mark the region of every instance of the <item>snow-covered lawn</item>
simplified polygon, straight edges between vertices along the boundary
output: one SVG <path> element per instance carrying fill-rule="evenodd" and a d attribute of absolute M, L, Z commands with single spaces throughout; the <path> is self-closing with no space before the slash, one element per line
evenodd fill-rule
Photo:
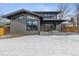
<path fill-rule="evenodd" d="M 26 55 L 26 56 L 29 55 L 29 56 L 31 55 L 35 56 L 33 55 L 37 56 L 38 54 L 38 56 L 42 55 L 40 56 L 45 55 L 46 56 L 47 55 L 51 56 L 52 55 L 66 55 L 64 56 L 71 55 L 79 55 L 79 35 L 63 35 L 57 36 L 59 35 L 55 36 L 57 35 L 46 36 L 34 35 L 29 35 L 31 36 L 26 36 L 13 38 L 5 39 L 0 39 L 0 55 L 21 55 L 19 56 L 23 55 L 21 56 Z"/>

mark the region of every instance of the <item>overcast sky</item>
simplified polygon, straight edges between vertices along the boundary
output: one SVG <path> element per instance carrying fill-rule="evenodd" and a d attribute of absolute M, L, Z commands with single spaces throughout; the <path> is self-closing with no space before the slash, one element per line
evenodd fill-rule
<path fill-rule="evenodd" d="M 54 3 L 0 3 L 0 15 L 6 14 L 20 9 L 24 9 L 32 11 L 53 11 L 57 10 L 57 6 L 60 4 Z M 75 8 L 74 4 L 69 4 L 69 7 L 71 11 L 72 9 L 71 13 L 74 13 L 72 12 Z"/>

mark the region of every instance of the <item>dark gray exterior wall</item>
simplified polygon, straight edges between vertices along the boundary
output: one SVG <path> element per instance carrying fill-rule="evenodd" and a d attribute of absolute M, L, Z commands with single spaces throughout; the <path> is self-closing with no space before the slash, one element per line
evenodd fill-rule
<path fill-rule="evenodd" d="M 24 16 L 24 14 L 19 14 L 21 15 L 15 15 L 11 17 L 10 22 L 11 22 L 10 25 L 10 33 L 15 34 L 19 34 L 17 33 L 21 34 L 25 34 L 26 32 L 26 21 L 24 20 L 18 20 L 18 17 L 22 15 Z M 14 19 L 13 20 L 13 18 L 14 18 Z"/>
<path fill-rule="evenodd" d="M 23 20 L 18 20 L 17 18 L 21 15 L 17 15 L 15 18 L 17 19 L 13 19 L 14 16 L 11 18 L 10 23 L 11 21 L 10 26 L 10 32 L 13 34 L 40 34 L 40 18 L 33 15 L 31 15 L 27 13 L 28 14 L 21 14 L 25 17 L 24 18 Z M 36 31 L 27 31 L 27 23 L 26 25 L 27 19 L 27 15 L 32 16 L 37 18 L 38 24 L 38 30 Z"/>

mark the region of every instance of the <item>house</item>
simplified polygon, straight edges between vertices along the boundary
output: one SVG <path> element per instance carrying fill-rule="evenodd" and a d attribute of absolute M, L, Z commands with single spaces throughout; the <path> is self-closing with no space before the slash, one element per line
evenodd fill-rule
<path fill-rule="evenodd" d="M 40 34 L 40 31 L 52 31 L 56 30 L 57 25 L 58 25 L 65 21 L 66 20 L 62 20 L 58 18 L 58 15 L 62 12 L 58 11 L 29 11 L 24 9 L 20 9 L 20 10 L 15 11 L 11 13 L 1 16 L 4 17 L 8 19 L 10 19 L 10 33 L 15 34 Z"/>
<path fill-rule="evenodd" d="M 0 26 L 3 26 L 10 23 L 10 20 L 2 17 L 0 15 Z"/>

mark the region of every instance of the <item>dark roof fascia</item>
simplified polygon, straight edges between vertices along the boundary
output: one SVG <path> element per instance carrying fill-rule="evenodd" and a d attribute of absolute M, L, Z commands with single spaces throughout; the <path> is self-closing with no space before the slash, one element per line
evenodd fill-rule
<path fill-rule="evenodd" d="M 60 11 L 31 11 L 34 13 L 57 13 L 57 14 L 62 12 Z"/>
<path fill-rule="evenodd" d="M 8 17 L 16 14 L 20 12 L 22 12 L 29 13 L 38 17 L 43 17 L 39 15 L 30 11 L 24 9 L 20 9 L 20 10 L 15 11 L 8 14 L 1 16 L 7 18 Z"/>
<path fill-rule="evenodd" d="M 56 23 L 60 22 L 59 23 L 67 21 L 68 20 L 43 20 L 40 22 L 45 23 L 49 23 L 47 24 L 51 23 L 50 24 L 54 23 L 58 22 Z"/>
<path fill-rule="evenodd" d="M 45 21 L 69 21 L 67 20 L 42 20 Z"/>

